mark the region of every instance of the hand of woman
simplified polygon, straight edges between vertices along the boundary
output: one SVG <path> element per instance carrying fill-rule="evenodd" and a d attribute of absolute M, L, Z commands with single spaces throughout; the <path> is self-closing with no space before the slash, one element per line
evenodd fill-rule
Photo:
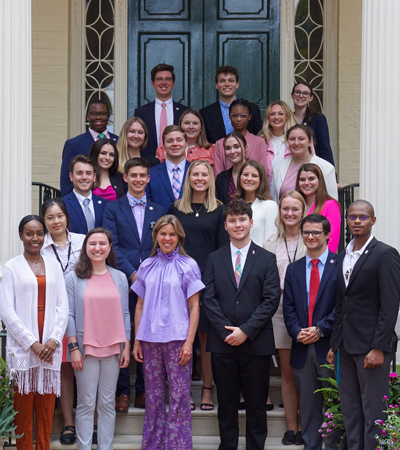
<path fill-rule="evenodd" d="M 52 364 L 52 357 L 57 347 L 57 345 L 54 340 L 49 339 L 42 347 L 42 348 L 39 353 L 38 356 L 40 360 L 47 363 Z"/>
<path fill-rule="evenodd" d="M 143 357 L 143 353 L 142 346 L 140 341 L 135 339 L 134 344 L 133 350 L 132 354 L 134 358 L 137 362 L 143 363 L 144 359 Z"/>
<path fill-rule="evenodd" d="M 183 366 L 189 362 L 192 356 L 193 346 L 193 344 L 186 341 L 185 342 L 181 348 L 179 355 L 180 365 Z"/>
<path fill-rule="evenodd" d="M 71 364 L 73 368 L 74 369 L 79 370 L 83 370 L 84 366 L 83 359 L 81 352 L 78 350 L 73 350 L 71 353 Z"/>
<path fill-rule="evenodd" d="M 128 367 L 130 360 L 130 341 L 127 341 L 127 343 L 125 343 L 124 347 L 121 353 L 120 362 L 120 368 L 124 368 Z"/>
<path fill-rule="evenodd" d="M 46 362 L 52 365 L 53 362 L 52 357 L 53 356 L 47 357 L 46 357 L 46 353 L 49 353 L 45 351 L 46 346 L 38 342 L 35 342 L 31 347 L 32 350 L 41 362 Z M 45 356 L 41 356 L 44 354 Z"/>

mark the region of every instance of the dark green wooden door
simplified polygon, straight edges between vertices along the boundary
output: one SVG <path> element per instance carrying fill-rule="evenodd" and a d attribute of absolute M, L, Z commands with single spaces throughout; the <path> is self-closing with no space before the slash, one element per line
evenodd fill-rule
<path fill-rule="evenodd" d="M 237 95 L 256 103 L 263 111 L 269 102 L 279 98 L 279 0 L 131 0 L 129 4 L 128 61 L 128 115 L 132 115 L 136 107 L 154 100 L 155 92 L 151 85 L 150 74 L 151 68 L 162 62 L 175 66 L 176 82 L 173 92 L 173 99 L 194 108 L 199 109 L 215 101 L 218 97 L 214 82 L 215 70 L 221 65 L 231 65 L 239 68 L 240 86 Z"/>

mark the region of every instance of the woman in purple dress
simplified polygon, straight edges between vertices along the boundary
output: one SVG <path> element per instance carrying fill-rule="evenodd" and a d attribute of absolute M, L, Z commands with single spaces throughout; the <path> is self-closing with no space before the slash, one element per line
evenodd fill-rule
<path fill-rule="evenodd" d="M 137 279 L 131 288 L 138 296 L 135 314 L 135 337 L 133 355 L 136 361 L 144 363 L 144 374 L 146 393 L 146 404 L 143 433 L 142 450 L 157 449 L 174 450 L 178 448 L 184 450 L 192 450 L 190 390 L 192 367 L 192 349 L 199 319 L 199 292 L 204 288 L 199 267 L 195 261 L 187 255 L 183 247 L 185 235 L 181 222 L 173 215 L 165 215 L 158 220 L 153 229 L 153 249 L 150 257 L 141 264 L 138 272 Z M 167 374 L 169 385 L 169 411 L 167 420 L 164 400 L 166 391 L 165 380 Z"/>

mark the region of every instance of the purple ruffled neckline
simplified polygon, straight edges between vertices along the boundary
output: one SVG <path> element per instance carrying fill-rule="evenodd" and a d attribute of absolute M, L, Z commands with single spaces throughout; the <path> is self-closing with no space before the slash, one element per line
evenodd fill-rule
<path fill-rule="evenodd" d="M 178 247 L 175 247 L 177 248 L 173 251 L 169 253 L 165 254 L 159 249 L 161 248 L 157 248 L 157 253 L 159 257 L 169 260 L 171 260 L 177 255 L 179 251 Z"/>

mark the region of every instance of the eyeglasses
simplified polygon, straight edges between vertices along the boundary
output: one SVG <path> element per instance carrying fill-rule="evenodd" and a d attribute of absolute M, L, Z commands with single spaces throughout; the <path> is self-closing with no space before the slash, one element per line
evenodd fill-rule
<path fill-rule="evenodd" d="M 352 221 L 356 221 L 358 218 L 360 221 L 364 221 L 368 220 L 368 218 L 372 217 L 372 216 L 364 214 L 362 215 L 348 215 L 348 220 Z"/>
<path fill-rule="evenodd" d="M 304 96 L 302 97 L 308 98 L 311 94 L 310 92 L 304 91 L 296 90 L 295 89 L 294 94 L 299 97 Z"/>
<path fill-rule="evenodd" d="M 174 80 L 173 79 L 172 77 L 161 78 L 163 77 L 158 77 L 154 79 L 156 80 L 155 81 L 159 83 L 164 81 L 170 83 Z"/>
<path fill-rule="evenodd" d="M 94 112 L 92 111 L 88 113 L 89 116 L 93 118 L 98 117 L 104 118 L 108 116 L 110 114 L 107 112 Z"/>
<path fill-rule="evenodd" d="M 235 119 L 239 118 L 240 117 L 241 119 L 245 119 L 250 115 L 248 114 L 244 114 L 230 113 L 230 116 Z"/>
<path fill-rule="evenodd" d="M 321 236 L 322 233 L 325 233 L 322 231 L 313 231 L 303 230 L 301 233 L 303 237 L 309 237 L 310 235 L 317 238 Z"/>

